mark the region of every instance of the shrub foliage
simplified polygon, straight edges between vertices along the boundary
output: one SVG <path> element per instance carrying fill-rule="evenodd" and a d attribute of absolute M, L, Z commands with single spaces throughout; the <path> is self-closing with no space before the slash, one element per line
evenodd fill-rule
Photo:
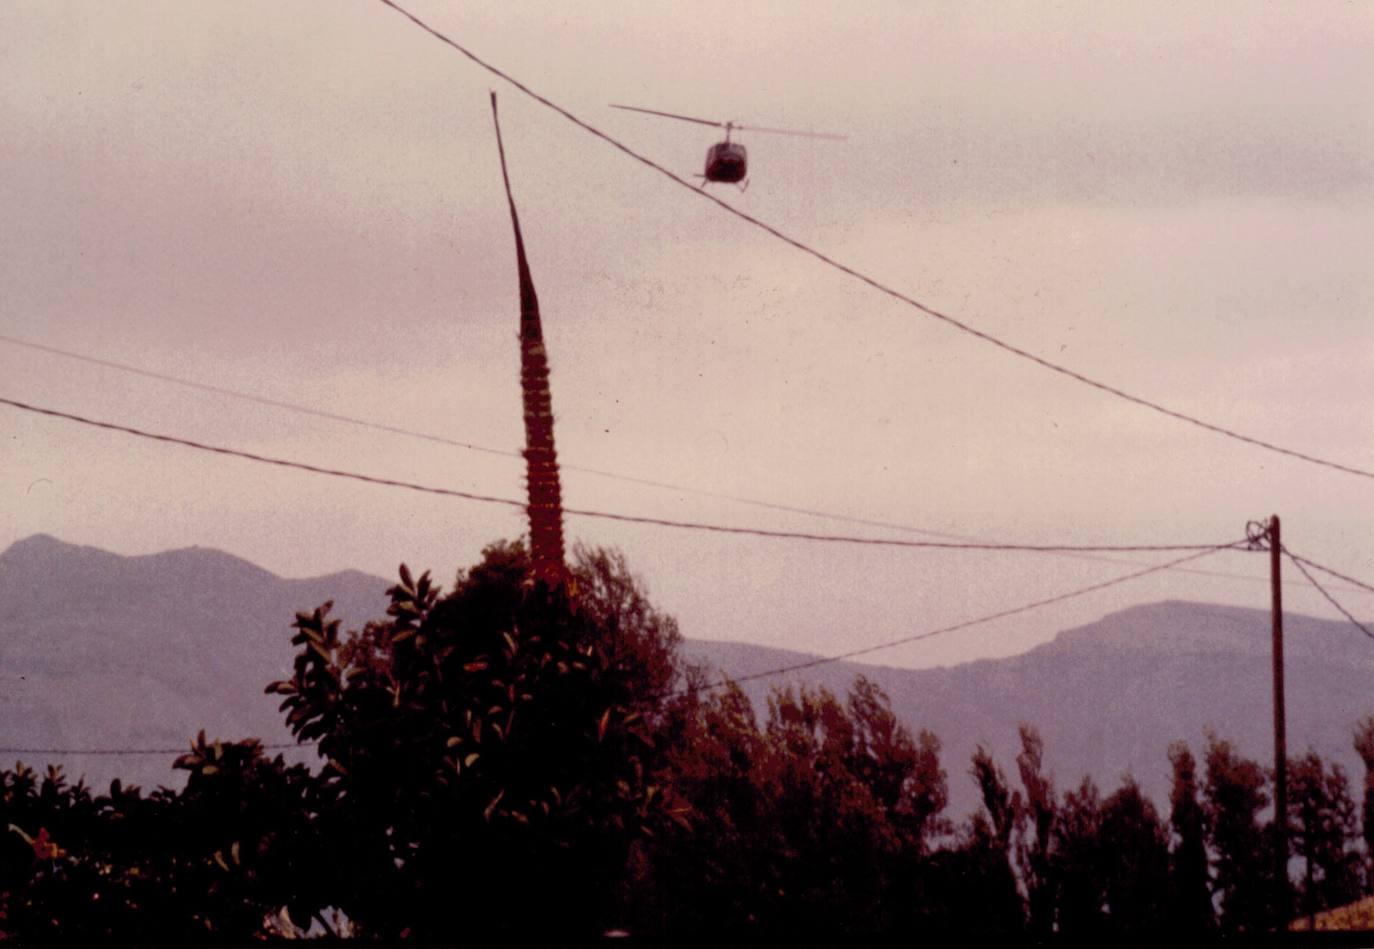
<path fill-rule="evenodd" d="M 0 942 L 236 944 L 316 935 L 397 943 L 583 940 L 616 929 L 658 938 L 845 939 L 976 936 L 1113 940 L 1251 933 L 1355 899 L 1370 885 L 1371 777 L 1358 804 L 1345 774 L 1310 752 L 1292 763 L 1288 821 L 1296 871 L 1291 905 L 1276 904 L 1267 772 L 1213 736 L 1198 761 L 1182 742 L 1167 749 L 1175 780 L 1165 814 L 1129 779 L 1105 797 L 1089 778 L 1061 794 L 1043 766 L 1044 744 L 1033 726 L 1022 725 L 1014 782 L 983 748 L 967 770 L 984 802 L 979 812 L 957 824 L 945 814 L 949 781 L 937 736 L 902 725 L 879 687 L 860 677 L 845 696 L 795 683 L 774 688 L 762 716 L 742 690 L 682 662 L 675 621 L 654 608 L 618 553 L 579 549 L 566 590 L 532 583 L 521 544 L 491 546 L 448 593 L 402 566 L 384 619 L 345 633 L 326 605 L 295 617 L 293 675 L 270 685 L 296 738 L 318 746 L 318 766 L 288 765 L 255 740 L 211 741 L 202 732 L 173 766 L 187 775 L 182 790 L 112 786 L 101 794 L 53 769 L 40 776 L 20 763 L 0 777 Z M 1361 723 L 1354 745 L 1374 770 L 1374 718 Z"/>

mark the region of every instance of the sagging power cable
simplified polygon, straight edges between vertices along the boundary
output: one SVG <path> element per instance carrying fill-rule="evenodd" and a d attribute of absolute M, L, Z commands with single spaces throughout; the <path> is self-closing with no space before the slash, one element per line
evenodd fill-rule
<path fill-rule="evenodd" d="M 939 541 L 924 541 L 823 534 L 724 525 L 565 507 L 563 511 L 567 515 L 696 531 L 818 542 L 902 548 L 1038 552 L 1045 553 L 1080 552 L 1132 552 L 1213 550 L 1215 545 L 1201 544 L 1133 545 L 1048 545 Z M 487 495 L 369 475 L 260 454 L 155 432 L 34 405 L 0 396 L 0 403 L 21 410 L 146 439 L 273 466 L 370 484 L 521 509 L 525 509 L 526 503 L 515 499 Z"/>
<path fill-rule="evenodd" d="M 686 189 L 803 253 L 893 299 L 905 304 L 962 332 L 1060 375 L 1154 412 L 1234 440 L 1313 464 L 1374 480 L 1374 471 L 1336 462 L 1275 444 L 1196 417 L 1126 391 L 1044 358 L 950 316 L 847 265 L 728 203 L 638 152 L 580 118 L 483 59 L 392 0 L 379 0 L 431 35 L 484 69 L 600 140 Z"/>

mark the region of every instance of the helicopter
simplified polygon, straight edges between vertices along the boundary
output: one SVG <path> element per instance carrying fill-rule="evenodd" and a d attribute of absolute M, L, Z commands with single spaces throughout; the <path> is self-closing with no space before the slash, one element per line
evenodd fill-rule
<path fill-rule="evenodd" d="M 725 139 L 712 145 L 707 151 L 704 172 L 695 176 L 702 179 L 701 188 L 710 182 L 736 184 L 742 192 L 747 189 L 747 151 L 743 145 L 730 139 L 734 131 L 748 131 L 832 140 L 844 140 L 846 136 L 827 133 L 744 125 L 729 121 L 710 120 L 633 106 L 610 103 L 610 107 L 721 128 L 725 129 Z"/>

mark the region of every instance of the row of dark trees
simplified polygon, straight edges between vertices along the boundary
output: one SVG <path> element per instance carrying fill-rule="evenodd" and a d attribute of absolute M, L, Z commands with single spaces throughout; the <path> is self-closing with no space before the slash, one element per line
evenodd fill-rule
<path fill-rule="evenodd" d="M 494 545 L 447 597 L 403 567 L 385 620 L 344 635 L 325 607 L 296 617 L 294 676 L 271 685 L 297 738 L 317 743 L 323 764 L 314 770 L 266 756 L 259 742 L 197 742 L 174 765 L 189 773 L 182 791 L 113 786 L 104 794 L 17 766 L 0 776 L 0 942 L 236 943 L 309 934 L 387 942 L 571 941 L 621 929 L 653 939 L 911 940 L 986 935 L 1037 940 L 1197 938 L 1270 929 L 1300 915 L 1353 901 L 1374 884 L 1374 783 L 1366 775 L 1362 815 L 1346 774 L 1312 753 L 1291 762 L 1289 824 L 1294 846 L 1292 897 L 1278 904 L 1267 772 L 1218 737 L 1210 738 L 1199 762 L 1182 742 L 1168 748 L 1174 778 L 1166 815 L 1129 779 L 1105 797 L 1089 778 L 1061 793 L 1044 770 L 1041 738 L 1023 725 L 1013 782 L 982 748 L 968 768 L 984 806 L 961 824 L 947 817 L 948 783 L 937 736 L 904 728 L 875 684 L 859 678 L 844 701 L 824 689 L 777 689 L 762 720 L 738 686 L 720 686 L 679 659 L 676 623 L 653 608 L 617 554 L 579 550 L 572 597 L 529 582 L 522 546 Z M 1374 719 L 1357 729 L 1356 748 L 1374 773 Z"/>

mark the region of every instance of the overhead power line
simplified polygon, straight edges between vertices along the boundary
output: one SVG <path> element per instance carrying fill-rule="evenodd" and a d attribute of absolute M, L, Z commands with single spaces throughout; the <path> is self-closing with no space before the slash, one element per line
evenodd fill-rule
<path fill-rule="evenodd" d="M 1228 549 L 1245 550 L 1249 541 L 1238 541 L 1229 544 L 1219 545 L 1177 559 L 1064 593 L 955 624 L 917 634 L 897 638 L 872 645 L 733 678 L 724 679 L 704 687 L 708 690 L 726 687 L 733 683 L 741 683 L 819 667 L 916 642 L 1016 615 L 1114 586 L 1177 566 Z M 681 689 L 669 694 L 680 695 L 689 690 Z"/>
<path fill-rule="evenodd" d="M 463 449 L 522 460 L 521 452 L 467 442 L 436 434 L 322 410 L 298 403 L 269 398 L 237 389 L 201 382 L 0 334 L 0 342 L 22 347 L 156 380 L 322 419 Z M 840 514 L 773 502 L 561 462 L 559 468 L 609 479 L 667 490 L 684 492 L 794 514 L 955 540 L 974 540 L 968 536 L 885 521 Z"/>
<path fill-rule="evenodd" d="M 194 449 L 271 465 L 368 483 L 482 502 L 523 508 L 524 504 L 517 500 L 460 491 L 453 489 L 434 487 L 322 467 L 303 462 L 282 459 L 172 436 L 90 418 L 0 397 L 0 403 L 25 411 L 63 419 L 94 427 Z"/>
<path fill-rule="evenodd" d="M 1316 580 L 1299 559 L 1294 557 L 1285 547 L 1283 551 L 1306 578 L 1314 588 L 1352 624 L 1368 637 L 1374 640 L 1374 632 L 1361 623 L 1343 606 Z"/>
<path fill-rule="evenodd" d="M 1136 545 L 1039 545 L 1029 544 L 907 540 L 786 531 L 705 523 L 565 507 L 567 515 L 688 530 L 818 542 L 905 548 L 1034 552 L 1049 553 L 1076 552 L 1136 552 L 1213 550 L 1215 546 L 1202 544 Z M 160 442 L 274 466 L 371 484 L 522 509 L 526 504 L 518 500 L 362 474 L 205 443 L 37 406 L 1 396 L 0 403 L 25 411 Z"/>
<path fill-rule="evenodd" d="M 843 263 L 728 203 L 631 148 L 555 103 L 483 59 L 392 0 L 379 0 L 422 29 L 476 64 L 585 131 L 693 193 L 822 263 L 859 281 L 881 293 L 980 340 L 1070 379 L 1168 417 L 1247 444 L 1317 465 L 1374 480 L 1374 471 L 1336 462 L 1278 445 L 1190 415 L 1100 381 L 1042 357 L 965 323 L 891 287 Z"/>
<path fill-rule="evenodd" d="M 478 452 L 520 459 L 520 453 L 459 440 L 440 435 L 322 410 L 298 403 L 269 398 L 241 390 L 202 382 L 0 334 L 1 342 L 148 378 L 321 419 Z M 786 513 L 946 539 L 977 542 L 978 538 L 965 534 L 935 530 L 889 521 L 848 515 L 774 502 L 565 463 L 563 469 L 634 484 L 704 496 Z M 1178 572 L 1258 583 L 1268 583 L 1267 578 L 1213 570 L 1177 567 Z M 1131 566 L 1130 561 L 1095 553 L 1064 551 L 1059 556 Z M 1291 585 L 1303 585 L 1301 580 L 1284 581 Z"/>
<path fill-rule="evenodd" d="M 91 356 L 6 335 L 0 334 L 1 342 L 139 376 L 314 417 L 447 445 L 473 451 L 516 458 L 522 457 L 517 451 L 493 448 L 420 431 L 399 427 L 322 410 L 297 403 L 265 397 L 257 394 L 158 372 L 125 363 Z"/>
<path fill-rule="evenodd" d="M 1352 584 L 1368 592 L 1374 593 L 1374 584 L 1370 584 L 1338 572 L 1304 557 L 1289 554 L 1290 558 L 1297 562 L 1307 565 L 1327 574 Z"/>

